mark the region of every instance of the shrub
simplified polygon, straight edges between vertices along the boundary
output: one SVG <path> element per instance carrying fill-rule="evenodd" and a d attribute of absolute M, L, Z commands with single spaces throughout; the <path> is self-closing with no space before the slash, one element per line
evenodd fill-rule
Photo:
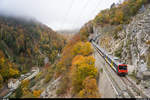
<path fill-rule="evenodd" d="M 103 73 L 103 68 L 102 69 L 101 67 L 100 72 Z"/>
<path fill-rule="evenodd" d="M 22 97 L 23 93 L 21 86 L 20 86 L 16 89 L 15 96 L 17 98 L 18 98 Z"/>
<path fill-rule="evenodd" d="M 83 81 L 82 85 L 83 83 L 83 88 L 79 93 L 79 97 L 88 98 L 99 98 L 100 96 L 98 89 L 97 82 L 96 84 L 96 79 L 95 79 L 91 77 L 85 77 L 87 78 Z"/>
<path fill-rule="evenodd" d="M 52 74 L 48 73 L 45 78 L 44 81 L 44 83 L 48 83 L 52 78 Z"/>
<path fill-rule="evenodd" d="M 27 92 L 29 93 L 21 97 L 24 98 L 34 98 L 34 94 L 33 96 L 32 92 Z"/>
<path fill-rule="evenodd" d="M 36 83 L 37 82 L 33 80 L 33 81 L 30 82 L 29 88 L 33 87 Z"/>
<path fill-rule="evenodd" d="M 148 70 L 149 68 L 150 70 L 150 54 L 148 54 L 147 59 Z"/>
<path fill-rule="evenodd" d="M 91 44 L 88 42 L 78 42 L 73 48 L 73 52 L 72 50 L 74 56 L 75 55 L 82 55 L 86 56 L 91 54 L 93 51 L 92 47 L 91 49 Z"/>
<path fill-rule="evenodd" d="M 3 78 L 0 73 L 0 89 L 2 86 L 3 82 Z"/>
<path fill-rule="evenodd" d="M 33 93 L 34 97 L 40 97 L 40 95 L 42 91 L 40 90 L 34 90 Z"/>
<path fill-rule="evenodd" d="M 121 49 L 123 48 L 119 48 L 119 49 L 115 51 L 115 56 L 121 58 L 121 54 L 123 50 Z"/>
<path fill-rule="evenodd" d="M 65 94 L 67 90 L 67 87 L 69 87 L 69 83 L 68 82 L 70 81 L 68 77 L 68 74 L 66 74 L 61 81 L 61 83 L 59 87 L 56 92 L 56 93 L 58 96 L 61 95 Z"/>
<path fill-rule="evenodd" d="M 41 77 L 42 73 L 43 72 L 39 72 L 36 76 L 35 79 L 37 80 Z"/>
<path fill-rule="evenodd" d="M 79 56 L 81 55 L 77 56 L 73 59 L 72 64 L 71 73 L 72 71 L 72 79 L 73 91 L 74 93 L 78 93 L 83 87 L 82 83 L 85 78 L 89 76 L 94 77 L 92 78 L 96 78 L 96 77 L 98 73 L 97 69 L 95 67 L 95 59 L 91 56 L 87 57 Z"/>

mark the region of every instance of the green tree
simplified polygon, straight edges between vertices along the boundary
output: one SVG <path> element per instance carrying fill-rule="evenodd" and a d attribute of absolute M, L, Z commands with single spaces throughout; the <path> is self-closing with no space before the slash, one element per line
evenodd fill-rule
<path fill-rule="evenodd" d="M 23 94 L 21 86 L 19 86 L 16 90 L 15 97 L 17 98 L 21 98 Z"/>
<path fill-rule="evenodd" d="M 2 86 L 3 82 L 3 78 L 0 73 L 0 89 Z"/>

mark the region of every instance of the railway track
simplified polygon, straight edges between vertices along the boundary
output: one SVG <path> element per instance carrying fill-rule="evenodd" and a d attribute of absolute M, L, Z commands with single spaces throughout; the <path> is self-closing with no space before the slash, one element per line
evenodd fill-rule
<path fill-rule="evenodd" d="M 142 91 L 131 81 L 130 81 L 128 77 L 120 77 L 125 84 L 126 84 L 128 91 L 131 91 L 129 92 L 131 97 L 136 98 L 147 98 L 149 97 L 142 92 L 144 91 Z"/>
<path fill-rule="evenodd" d="M 113 70 L 111 70 L 105 66 L 104 69 L 104 71 L 112 86 L 115 92 L 116 96 L 116 98 L 125 98 L 130 96 L 127 96 L 127 93 L 125 93 L 125 89 L 122 84 L 121 86 L 119 83 L 119 81 L 118 83 L 116 79 L 121 80 L 117 78 L 119 77 L 115 74 L 113 74 L 115 73 L 111 71 Z M 102 56 L 100 52 L 99 52 L 97 48 L 93 47 L 98 51 L 98 55 L 99 54 Z M 99 56 L 100 59 L 104 59 L 102 58 Z M 104 65 L 107 64 L 106 62 Z"/>
<path fill-rule="evenodd" d="M 115 78 L 112 74 L 111 76 L 112 70 L 109 70 L 109 69 L 105 67 L 106 72 L 107 70 L 107 75 L 109 75 L 109 77 L 110 77 L 114 87 L 117 92 L 116 94 L 120 97 L 125 98 L 148 98 L 148 96 L 143 93 L 144 92 L 140 90 L 136 85 L 137 84 L 135 84 L 131 81 L 129 80 L 127 76 L 123 77 L 119 77 L 115 71 L 113 70 L 115 73 L 120 79 L 120 81 L 121 79 L 123 83 L 125 88 L 127 89 L 121 89 L 124 87 L 119 87 L 121 83 L 119 85 L 115 80 Z M 102 55 L 101 56 L 105 61 L 105 63 L 106 61 L 108 65 L 110 65 L 103 57 L 103 56 L 100 52 L 98 48 L 93 45 L 93 47 L 97 50 L 98 54 Z"/>

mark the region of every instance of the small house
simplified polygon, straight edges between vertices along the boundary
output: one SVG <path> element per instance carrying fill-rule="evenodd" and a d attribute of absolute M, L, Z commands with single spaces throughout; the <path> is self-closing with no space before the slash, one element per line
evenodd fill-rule
<path fill-rule="evenodd" d="M 18 87 L 21 83 L 18 79 L 14 79 L 12 78 L 8 80 L 8 88 L 13 89 L 17 89 Z"/>

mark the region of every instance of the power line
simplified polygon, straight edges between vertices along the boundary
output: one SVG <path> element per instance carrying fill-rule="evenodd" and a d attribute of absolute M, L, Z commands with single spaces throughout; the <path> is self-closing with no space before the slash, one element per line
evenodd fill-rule
<path fill-rule="evenodd" d="M 66 13 L 65 16 L 66 16 L 62 25 L 63 29 L 65 27 L 65 23 L 67 19 L 67 17 L 68 17 L 71 10 L 73 6 L 75 0 L 71 0 L 71 2 L 69 8 Z"/>
<path fill-rule="evenodd" d="M 87 17 L 91 15 L 92 15 L 92 13 L 96 11 L 98 8 L 98 7 L 102 1 L 103 0 L 98 0 L 98 2 L 94 9 L 91 11 L 90 15 L 86 15 Z M 79 23 L 75 24 L 78 25 L 78 24 Z"/>
<path fill-rule="evenodd" d="M 85 16 L 84 15 L 84 17 L 85 17 Z"/>
<path fill-rule="evenodd" d="M 98 8 L 102 1 L 100 0 L 99 1 L 96 6 L 96 7 L 90 14 L 90 15 L 94 12 L 96 12 L 97 8 Z"/>
<path fill-rule="evenodd" d="M 83 9 L 86 8 L 86 7 L 88 4 L 89 3 L 88 0 L 85 0 L 86 2 L 83 7 Z M 79 16 L 78 16 L 76 21 L 75 19 L 76 23 L 79 17 L 80 19 L 80 14 L 81 16 L 83 11 L 82 10 L 79 14 Z M 73 24 L 73 28 L 75 25 L 77 24 Z"/>
<path fill-rule="evenodd" d="M 86 13 L 83 15 L 84 17 L 82 17 L 82 18 L 86 17 L 85 16 Z M 94 9 L 92 11 L 96 9 L 94 7 Z M 87 14 L 86 16 L 88 16 Z M 97 9 L 97 6 L 96 7 Z M 90 13 L 90 15 L 91 15 L 91 14 Z"/>
<path fill-rule="evenodd" d="M 101 3 L 103 1 L 99 0 L 98 1 L 98 2 L 94 9 L 90 12 L 88 16 L 95 14 L 94 13 L 94 11 L 95 13 Z"/>

